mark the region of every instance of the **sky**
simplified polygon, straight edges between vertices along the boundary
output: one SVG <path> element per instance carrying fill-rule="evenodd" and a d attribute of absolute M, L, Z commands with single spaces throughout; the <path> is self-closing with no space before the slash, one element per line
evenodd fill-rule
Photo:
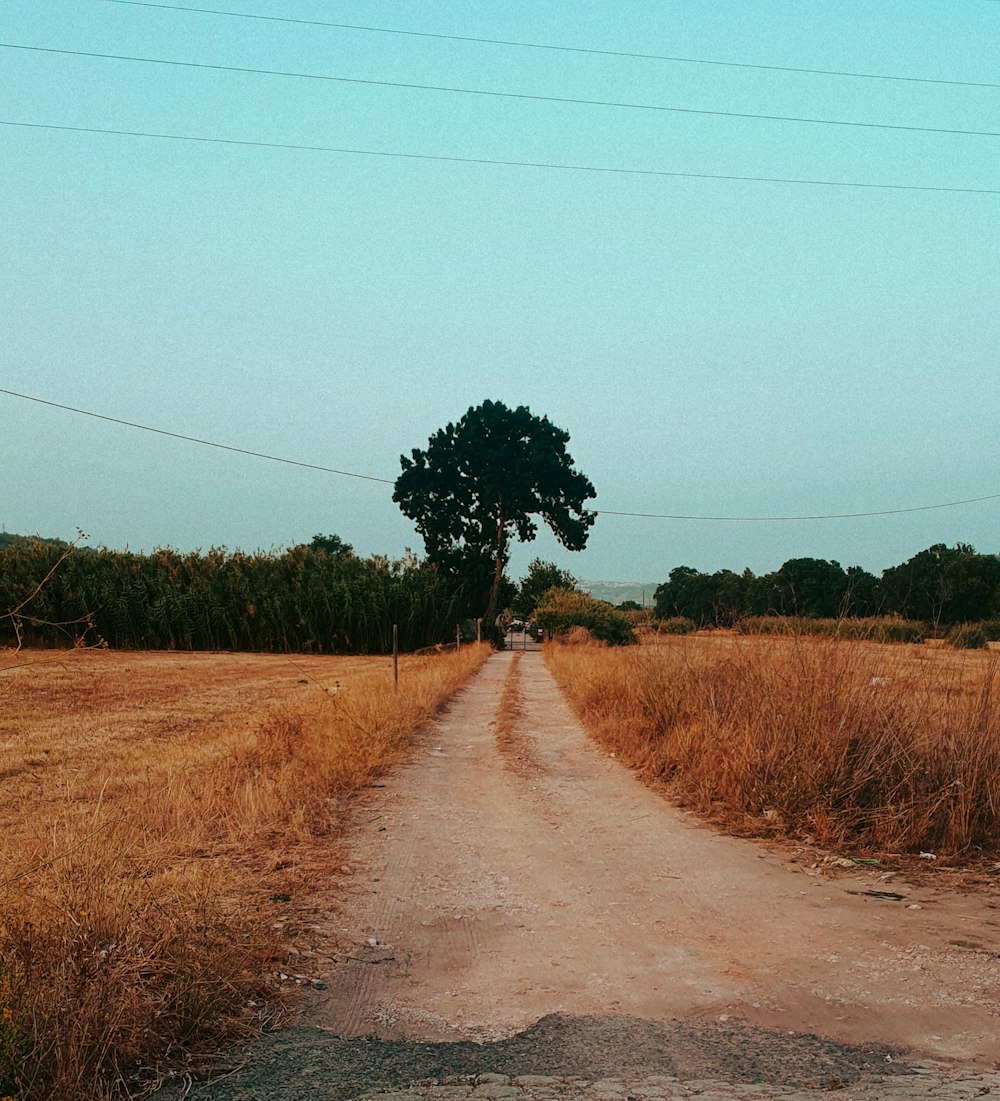
<path fill-rule="evenodd" d="M 43 405 L 28 397 L 298 462 L 394 481 L 400 457 L 486 399 L 528 407 L 570 433 L 569 453 L 596 487 L 598 516 L 585 552 L 567 553 L 548 532 L 512 553 L 515 579 L 537 555 L 587 579 L 661 581 L 675 565 L 769 572 L 794 557 L 830 558 L 878 573 L 936 542 L 1000 551 L 1000 499 L 891 515 L 821 520 L 761 519 L 914 509 L 1000 494 L 997 457 L 1000 266 L 1000 4 L 995 0 L 494 0 L 201 0 L 217 13 L 105 0 L 6 0 L 0 25 L 0 390 L 0 423 L 0 530 L 71 538 L 80 527 L 95 547 L 272 550 L 336 532 L 361 554 L 423 552 L 420 537 L 391 500 L 392 485 L 238 455 Z M 199 65 L 311 74 L 311 78 L 193 67 Z M 84 53 L 185 62 L 184 66 L 79 55 Z M 619 517 L 613 512 L 756 520 Z M 400 86 L 503 92 L 504 97 Z"/>

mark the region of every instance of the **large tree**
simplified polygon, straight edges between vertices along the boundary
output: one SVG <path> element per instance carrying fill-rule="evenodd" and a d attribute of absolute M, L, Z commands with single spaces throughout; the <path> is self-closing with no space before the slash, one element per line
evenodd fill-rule
<path fill-rule="evenodd" d="M 457 422 L 435 432 L 425 450 L 413 449 L 411 458 L 401 457 L 402 472 L 396 482 L 393 498 L 406 516 L 414 521 L 432 561 L 479 584 L 488 592 L 482 617 L 487 630 L 492 629 L 497 613 L 497 596 L 509 556 L 509 544 L 515 536 L 522 541 L 533 541 L 539 527 L 532 517 L 541 517 L 566 549 L 583 550 L 596 515 L 582 506 L 597 494 L 587 476 L 575 469 L 566 448 L 570 435 L 522 405 L 512 410 L 498 402 L 487 401 L 471 409 Z"/>
<path fill-rule="evenodd" d="M 904 563 L 883 572 L 881 588 L 889 608 L 908 618 L 922 619 L 935 625 L 958 623 L 990 618 L 1000 613 L 1000 558 L 994 555 L 979 555 L 971 545 L 958 543 L 952 548 L 938 543 L 920 552 Z"/>

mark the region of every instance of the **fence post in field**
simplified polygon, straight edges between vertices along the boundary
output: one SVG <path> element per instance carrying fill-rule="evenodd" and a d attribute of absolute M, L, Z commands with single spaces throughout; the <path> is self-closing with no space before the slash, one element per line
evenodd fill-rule
<path fill-rule="evenodd" d="M 398 667 L 398 624 L 393 624 L 392 634 L 393 652 L 394 689 L 398 691 L 399 672 Z"/>
<path fill-rule="evenodd" d="M 460 624 L 456 624 L 456 652 L 460 651 L 461 637 L 461 629 Z"/>
<path fill-rule="evenodd" d="M 481 635 L 481 618 L 477 618 L 476 623 L 476 631 L 477 643 L 481 643 L 482 640 Z"/>

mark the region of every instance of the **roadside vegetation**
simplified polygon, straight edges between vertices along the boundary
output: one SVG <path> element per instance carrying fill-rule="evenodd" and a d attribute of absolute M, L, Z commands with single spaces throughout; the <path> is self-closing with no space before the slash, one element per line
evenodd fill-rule
<path fill-rule="evenodd" d="M 0 980 L 0 1096 L 18 1101 L 73 1101 L 134 1097 L 218 1054 L 234 1038 L 256 1032 L 280 1007 L 280 991 L 302 967 L 310 896 L 338 864 L 336 837 L 349 798 L 404 752 L 412 737 L 486 658 L 488 646 L 468 646 L 455 653 L 401 659 L 399 692 L 394 690 L 391 663 L 383 659 L 195 654 L 7 653 L 0 685 Z"/>
<path fill-rule="evenodd" d="M 1000 668 L 997 654 L 802 636 L 744 636 L 714 632 L 705 635 L 663 636 L 650 645 L 625 651 L 600 647 L 548 646 L 545 660 L 584 722 L 599 742 L 653 783 L 668 785 L 680 802 L 732 831 L 791 836 L 855 854 L 930 853 L 942 860 L 1000 853 L 1000 710 L 996 705 Z"/>
<path fill-rule="evenodd" d="M 735 625 L 737 631 L 743 634 L 799 636 L 813 635 L 836 639 L 851 639 L 890 643 L 919 643 L 924 641 L 926 630 L 924 623 L 893 617 L 812 618 L 802 616 L 759 616 L 740 619 Z"/>
<path fill-rule="evenodd" d="M 160 549 L 148 555 L 78 546 L 68 555 L 68 545 L 54 540 L 17 539 L 0 548 L 0 609 L 22 609 L 16 625 L 9 615 L 0 617 L 0 645 L 68 646 L 80 639 L 118 649 L 231 650 L 296 653 L 385 653 L 391 651 L 393 624 L 398 625 L 399 646 L 406 652 L 455 639 L 455 624 L 468 615 L 468 595 L 461 581 L 412 556 L 396 562 L 381 556 L 362 558 L 336 536 L 316 536 L 312 541 L 281 552 L 248 554 L 215 548 L 205 553 Z"/>

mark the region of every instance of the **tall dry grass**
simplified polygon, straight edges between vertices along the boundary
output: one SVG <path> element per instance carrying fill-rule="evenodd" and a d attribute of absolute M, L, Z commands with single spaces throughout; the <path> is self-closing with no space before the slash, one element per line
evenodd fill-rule
<path fill-rule="evenodd" d="M 807 837 L 823 845 L 870 852 L 932 852 L 943 858 L 1000 851 L 1000 716 L 995 705 L 1000 667 L 996 656 L 813 638 L 672 637 L 637 652 L 547 647 L 546 660 L 583 720 L 602 743 L 653 781 L 670 783 L 685 804 L 739 831 L 754 829 Z"/>
<path fill-rule="evenodd" d="M 289 918 L 288 882 L 308 893 L 306 868 L 326 871 L 346 800 L 404 752 L 411 737 L 482 663 L 488 647 L 466 647 L 458 654 L 403 659 L 398 694 L 387 666 L 342 659 L 313 659 L 310 666 L 286 669 L 284 692 L 230 676 L 225 691 L 211 681 L 212 670 L 253 658 L 207 658 L 184 692 L 186 671 L 166 657 L 158 680 L 155 660 L 138 658 L 123 666 L 116 655 L 84 655 L 79 667 L 33 667 L 30 662 L 0 683 L 0 824 L 5 839 L 0 860 L 0 1096 L 25 1101 L 73 1101 L 137 1096 L 173 1073 L 185 1073 L 239 1035 L 256 1030 L 276 1008 L 276 975 L 287 962 L 288 945 L 274 918 Z"/>

